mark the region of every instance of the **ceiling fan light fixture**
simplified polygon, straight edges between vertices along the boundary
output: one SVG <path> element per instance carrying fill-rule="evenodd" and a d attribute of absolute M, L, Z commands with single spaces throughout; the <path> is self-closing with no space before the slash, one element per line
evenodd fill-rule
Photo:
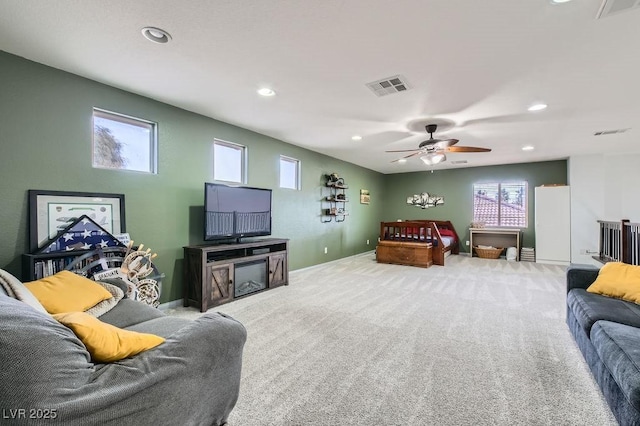
<path fill-rule="evenodd" d="M 539 111 L 546 109 L 548 106 L 547 104 L 543 103 L 538 103 L 531 105 L 528 109 L 528 111 L 532 112 Z"/>
<path fill-rule="evenodd" d="M 437 153 L 429 153 L 419 158 L 427 165 L 432 166 L 430 165 L 435 165 L 442 162 L 446 160 L 446 156 L 444 153 L 440 153 L 436 152 Z"/>

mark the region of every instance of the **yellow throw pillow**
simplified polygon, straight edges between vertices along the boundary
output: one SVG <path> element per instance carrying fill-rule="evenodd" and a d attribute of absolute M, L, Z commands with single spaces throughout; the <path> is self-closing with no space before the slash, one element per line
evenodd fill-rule
<path fill-rule="evenodd" d="M 634 266 L 619 262 L 608 262 L 600 270 L 597 279 L 587 289 L 588 292 L 594 293 L 638 303 L 640 303 L 640 266 Z"/>
<path fill-rule="evenodd" d="M 55 319 L 72 330 L 83 343 L 91 355 L 93 360 L 100 363 L 117 361 L 137 354 L 157 346 L 166 340 L 156 335 L 125 330 L 103 322 L 92 316 L 83 312 L 72 312 L 53 315 Z"/>
<path fill-rule="evenodd" d="M 25 283 L 26 287 L 38 300 L 50 314 L 55 314 L 68 312 L 85 311 L 102 301 L 113 297 L 104 287 L 89 279 L 68 271 L 62 271 L 55 274 L 36 281 Z"/>

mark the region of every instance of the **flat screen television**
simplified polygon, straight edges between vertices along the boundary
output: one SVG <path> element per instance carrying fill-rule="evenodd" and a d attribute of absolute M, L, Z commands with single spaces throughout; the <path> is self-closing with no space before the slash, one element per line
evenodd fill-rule
<path fill-rule="evenodd" d="M 204 228 L 204 240 L 208 241 L 234 239 L 238 241 L 244 237 L 266 236 L 271 234 L 271 209 L 272 189 L 234 186 L 212 183 L 205 183 Z"/>

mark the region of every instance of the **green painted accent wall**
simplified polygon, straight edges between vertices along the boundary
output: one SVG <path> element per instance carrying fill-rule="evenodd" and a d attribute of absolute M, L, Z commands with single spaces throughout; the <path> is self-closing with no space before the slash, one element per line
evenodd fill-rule
<path fill-rule="evenodd" d="M 0 267 L 21 278 L 21 254 L 28 252 L 28 216 L 27 193 L 28 189 L 126 194 L 126 228 L 133 239 L 158 253 L 157 266 L 165 275 L 161 303 L 182 298 L 183 245 L 202 244 L 204 182 L 212 180 L 212 142 L 217 138 L 248 146 L 248 186 L 273 188 L 273 237 L 290 238 L 290 270 L 302 268 L 374 249 L 384 205 L 383 191 L 385 175 L 222 122 L 5 53 L 0 51 L 0 201 Z M 96 169 L 91 167 L 92 111 L 94 107 L 158 122 L 159 143 L 158 174 Z M 342 223 L 322 223 L 320 214 L 324 175 L 336 171 L 349 185 L 348 196 L 352 201 L 347 204 L 350 216 Z M 278 188 L 278 167 L 280 154 L 299 159 L 302 166 L 302 189 L 297 191 Z M 360 188 L 370 189 L 372 201 L 368 206 L 358 202 Z"/>
<path fill-rule="evenodd" d="M 383 214 L 383 221 L 393 221 L 399 219 L 418 219 L 451 220 L 462 242 L 461 252 L 469 252 L 469 247 L 465 247 L 465 241 L 470 239 L 468 229 L 473 219 L 473 183 L 482 183 L 524 181 L 528 182 L 528 228 L 523 228 L 523 246 L 533 247 L 535 243 L 534 220 L 534 187 L 546 184 L 567 184 L 567 160 L 555 161 L 457 169 L 452 169 L 430 172 L 419 172 L 388 175 L 385 180 L 385 208 Z M 407 197 L 425 192 L 444 197 L 444 204 L 433 208 L 424 209 L 406 204 Z"/>
<path fill-rule="evenodd" d="M 158 253 L 157 266 L 165 275 L 161 303 L 182 298 L 183 245 L 202 244 L 204 182 L 213 180 L 212 147 L 214 137 L 248 146 L 248 185 L 273 189 L 273 237 L 290 238 L 290 269 L 294 270 L 372 250 L 378 237 L 379 221 L 416 218 L 452 220 L 463 241 L 468 239 L 468 227 L 472 219 L 472 183 L 523 180 L 529 181 L 529 228 L 524 231 L 524 245 L 533 246 L 533 187 L 544 184 L 567 184 L 567 162 L 559 161 L 385 175 L 250 131 L 144 97 L 17 57 L 0 51 L 0 219 L 0 267 L 21 278 L 21 256 L 28 251 L 28 214 L 27 191 L 31 189 L 125 194 L 127 230 L 134 240 Z M 91 168 L 92 111 L 95 107 L 158 122 L 159 143 L 158 175 Z M 324 174 L 336 172 L 349 184 L 347 209 L 350 214 L 343 223 L 321 223 L 321 199 L 326 193 Z M 297 158 L 302 164 L 302 189 L 298 191 L 277 188 L 279 155 Z M 406 197 L 422 192 L 445 196 L 445 205 L 425 210 L 406 205 Z M 369 189 L 372 203 L 359 204 L 359 189 Z"/>

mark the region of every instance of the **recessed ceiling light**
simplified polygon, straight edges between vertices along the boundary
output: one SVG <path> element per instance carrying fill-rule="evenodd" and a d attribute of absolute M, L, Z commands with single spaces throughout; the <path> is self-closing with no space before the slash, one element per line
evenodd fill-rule
<path fill-rule="evenodd" d="M 534 146 L 528 145 L 521 148 L 523 149 L 521 150 L 525 151 L 529 151 L 534 150 Z"/>
<path fill-rule="evenodd" d="M 141 31 L 144 37 L 153 42 L 163 44 L 168 43 L 171 39 L 171 35 L 167 32 L 161 29 L 153 27 L 144 27 Z"/>
<path fill-rule="evenodd" d="M 551 0 L 550 3 L 553 4 L 559 4 L 566 3 L 572 0 Z"/>
<path fill-rule="evenodd" d="M 257 93 L 261 95 L 266 97 L 273 96 L 275 95 L 275 91 L 269 88 L 265 88 L 258 89 Z"/>
<path fill-rule="evenodd" d="M 538 111 L 543 110 L 547 108 L 547 104 L 542 103 L 538 103 L 533 105 L 528 108 L 528 111 Z"/>
<path fill-rule="evenodd" d="M 362 136 L 358 135 L 353 135 L 351 139 L 355 141 L 357 141 L 362 140 Z"/>
<path fill-rule="evenodd" d="M 402 164 L 407 162 L 407 159 L 403 158 L 401 159 L 400 160 L 399 158 L 398 163 L 402 163 Z"/>

